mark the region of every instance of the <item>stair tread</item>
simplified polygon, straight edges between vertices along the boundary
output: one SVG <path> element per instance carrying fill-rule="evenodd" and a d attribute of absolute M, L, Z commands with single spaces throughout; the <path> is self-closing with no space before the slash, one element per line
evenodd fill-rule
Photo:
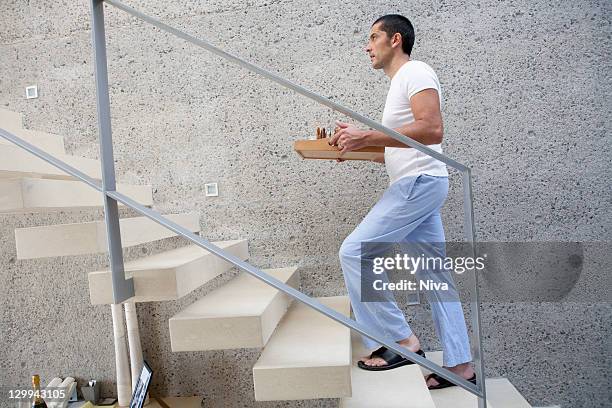
<path fill-rule="evenodd" d="M 487 406 L 490 408 L 530 408 L 531 406 L 509 381 L 505 378 L 487 378 L 485 381 L 487 388 Z M 477 402 L 476 396 L 459 387 L 455 386 L 439 390 L 432 390 L 431 394 L 437 408 L 472 408 L 476 406 Z M 443 362 L 443 351 L 434 351 L 426 353 L 427 358 L 440 366 Z M 426 375 L 431 372 L 422 368 L 422 373 Z"/>
<path fill-rule="evenodd" d="M 369 354 L 363 345 L 361 338 L 358 334 L 352 333 L 352 341 L 353 357 L 351 369 L 352 387 L 352 396 L 341 398 L 340 408 L 367 408 L 378 406 L 388 408 L 436 408 L 434 402 L 427 388 L 419 365 L 409 365 L 386 371 L 374 372 L 361 369 L 357 366 L 357 361 L 361 357 Z"/>
<path fill-rule="evenodd" d="M 255 396 L 256 401 L 275 400 L 289 400 L 323 398 L 338 398 L 351 395 L 351 359 L 350 330 L 337 322 L 299 302 L 293 303 L 268 341 L 253 369 Z M 350 304 L 347 296 L 317 298 L 320 302 L 345 315 L 349 316 Z"/>
<path fill-rule="evenodd" d="M 278 291 L 273 287 L 246 273 L 242 274 L 193 303 L 171 318 L 171 320 L 187 320 L 237 316 L 260 316 L 265 310 Z M 298 267 L 285 267 L 287 268 L 266 269 L 264 271 L 283 282 L 287 281 L 295 272 Z"/>

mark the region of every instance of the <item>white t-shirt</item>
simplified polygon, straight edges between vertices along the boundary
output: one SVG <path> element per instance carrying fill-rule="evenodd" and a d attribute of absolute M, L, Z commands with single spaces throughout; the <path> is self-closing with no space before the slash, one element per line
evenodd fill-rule
<path fill-rule="evenodd" d="M 392 78 L 383 114 L 382 125 L 394 129 L 404 126 L 414 121 L 414 117 L 411 109 L 410 98 L 417 93 L 425 89 L 437 89 L 440 101 L 440 108 L 442 108 L 442 95 L 439 81 L 433 69 L 423 61 L 410 60 L 402 65 Z M 385 147 L 385 163 L 391 185 L 400 178 L 422 174 L 437 176 L 449 176 L 444 163 L 425 154 L 413 148 L 407 148 Z M 442 152 L 441 143 L 427 146 L 438 152 Z"/>

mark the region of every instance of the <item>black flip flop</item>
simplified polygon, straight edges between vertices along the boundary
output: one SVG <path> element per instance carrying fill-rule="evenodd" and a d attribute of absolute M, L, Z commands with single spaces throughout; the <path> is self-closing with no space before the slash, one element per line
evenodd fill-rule
<path fill-rule="evenodd" d="M 388 370 L 400 367 L 406 365 L 414 364 L 413 362 L 390 350 L 389 350 L 384 346 L 371 353 L 370 358 L 376 358 L 374 357 L 382 358 L 388 364 L 381 366 L 371 366 L 366 364 L 362 361 L 358 361 L 358 367 L 365 370 L 372 371 L 381 371 Z M 425 353 L 421 350 L 419 350 L 415 353 L 425 358 Z"/>
<path fill-rule="evenodd" d="M 456 384 L 454 384 L 442 377 L 437 374 L 433 373 L 430 373 L 426 378 L 426 382 L 431 378 L 435 379 L 438 383 L 438 385 L 432 386 L 428 386 L 429 391 L 430 390 L 434 390 L 446 388 L 454 386 L 456 386 Z M 469 379 L 466 380 L 470 382 L 476 385 L 476 374 L 475 374 Z"/>

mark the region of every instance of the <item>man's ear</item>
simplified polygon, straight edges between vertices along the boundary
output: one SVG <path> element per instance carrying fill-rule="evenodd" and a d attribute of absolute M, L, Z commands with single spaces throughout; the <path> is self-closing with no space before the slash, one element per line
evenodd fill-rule
<path fill-rule="evenodd" d="M 392 37 L 392 47 L 401 46 L 402 37 L 400 33 L 394 33 Z"/>

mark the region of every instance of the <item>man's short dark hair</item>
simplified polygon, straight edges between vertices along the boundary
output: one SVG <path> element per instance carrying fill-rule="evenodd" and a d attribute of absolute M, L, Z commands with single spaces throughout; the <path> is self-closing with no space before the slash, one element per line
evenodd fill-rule
<path fill-rule="evenodd" d="M 388 14 L 377 19 L 372 25 L 373 26 L 380 22 L 381 22 L 381 30 L 387 33 L 390 38 L 396 33 L 401 34 L 402 40 L 402 51 L 410 56 L 415 40 L 414 28 L 409 19 L 401 15 L 395 14 Z"/>

